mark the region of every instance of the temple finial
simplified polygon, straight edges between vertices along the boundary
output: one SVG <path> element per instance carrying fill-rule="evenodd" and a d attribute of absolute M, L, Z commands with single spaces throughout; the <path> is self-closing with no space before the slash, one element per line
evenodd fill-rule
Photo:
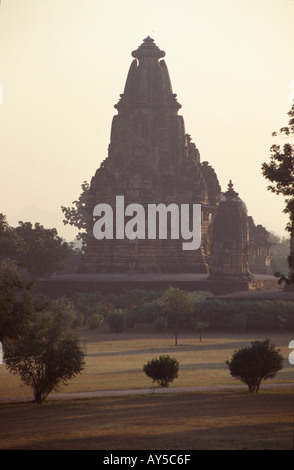
<path fill-rule="evenodd" d="M 154 39 L 153 39 L 148 35 L 143 41 L 143 42 L 136 50 L 132 52 L 132 56 L 138 59 L 147 58 L 153 58 L 158 60 L 159 59 L 164 57 L 165 56 L 165 52 L 164 51 L 159 49 L 159 47 L 155 44 Z"/>
<path fill-rule="evenodd" d="M 239 194 L 233 189 L 233 184 L 231 178 L 228 185 L 227 193 L 226 191 L 224 194 L 224 195 L 226 199 L 234 199 L 236 200 Z"/>

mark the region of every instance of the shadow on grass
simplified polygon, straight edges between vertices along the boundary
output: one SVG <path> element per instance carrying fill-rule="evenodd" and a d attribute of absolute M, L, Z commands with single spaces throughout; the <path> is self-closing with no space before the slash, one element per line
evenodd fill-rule
<path fill-rule="evenodd" d="M 179 343 L 176 347 L 172 342 L 173 340 L 171 337 L 171 345 L 166 347 L 156 348 L 158 347 L 152 347 L 144 349 L 136 348 L 127 350 L 91 353 L 87 353 L 87 357 L 107 357 L 129 355 L 144 355 L 149 353 L 164 354 L 170 353 L 174 354 L 181 351 L 190 352 L 197 352 L 222 350 L 231 349 L 235 349 L 247 346 L 251 343 L 243 339 L 239 341 L 235 341 L 232 344 L 228 343 L 220 344 L 222 343 L 205 344 L 205 341 L 199 343 L 199 345 L 183 344 Z M 122 338 L 117 338 L 120 340 Z"/>
<path fill-rule="evenodd" d="M 158 450 L 163 449 L 170 450 L 255 449 L 292 450 L 293 393 L 265 392 L 254 395 L 243 392 L 196 393 L 168 395 L 112 397 L 84 400 L 49 402 L 40 407 L 29 404 L 4 406 L 0 410 L 0 417 L 2 424 L 0 432 L 1 449 L 91 450 Z"/>

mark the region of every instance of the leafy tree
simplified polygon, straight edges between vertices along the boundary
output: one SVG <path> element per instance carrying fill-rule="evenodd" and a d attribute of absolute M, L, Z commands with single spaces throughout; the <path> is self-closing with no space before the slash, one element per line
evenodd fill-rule
<path fill-rule="evenodd" d="M 29 319 L 31 318 L 34 307 L 31 292 L 31 285 L 25 282 L 25 281 L 20 274 L 15 262 L 9 259 L 0 261 L 0 341 L 2 342 L 7 338 L 16 338 L 20 333 Z"/>
<path fill-rule="evenodd" d="M 286 273 L 289 271 L 288 259 L 290 251 L 290 237 L 280 237 L 272 233 L 270 235 L 270 240 L 272 244 L 271 249 L 271 265 L 273 272 Z"/>
<path fill-rule="evenodd" d="M 59 273 L 62 274 L 72 273 L 77 271 L 81 264 L 83 253 L 82 249 L 76 241 L 72 242 L 69 242 L 68 245 L 69 255 L 59 270 Z"/>
<path fill-rule="evenodd" d="M 209 291 L 205 291 L 197 290 L 199 291 L 195 291 L 189 292 L 189 296 L 193 305 L 193 308 L 197 308 L 200 302 L 204 302 L 208 299 L 210 299 L 214 297 L 214 295 Z"/>
<path fill-rule="evenodd" d="M 9 371 L 14 374 L 19 374 L 23 383 L 33 389 L 34 398 L 35 404 L 41 404 L 51 392 L 58 389 L 60 385 L 66 385 L 68 381 L 74 377 L 82 371 L 84 367 L 84 358 L 85 354 L 76 337 L 70 334 L 66 327 L 67 321 L 63 321 L 62 314 L 54 315 L 50 312 L 43 313 L 36 316 L 35 320 L 23 331 L 22 336 L 16 340 L 10 340 L 5 344 L 4 355 L 4 361 Z"/>
<path fill-rule="evenodd" d="M 283 368 L 283 357 L 278 349 L 277 350 L 268 338 L 263 341 L 255 341 L 251 343 L 251 347 L 242 348 L 234 352 L 231 361 L 226 361 L 232 376 L 248 385 L 249 392 L 254 393 L 258 392 L 262 380 L 275 377 L 278 371 Z"/>
<path fill-rule="evenodd" d="M 143 366 L 143 370 L 147 376 L 153 380 L 153 383 L 156 382 L 162 387 L 168 387 L 169 383 L 173 382 L 174 379 L 178 377 L 179 362 L 175 358 L 171 358 L 171 357 L 167 355 L 159 356 L 159 359 L 156 358 L 149 361 Z"/>
<path fill-rule="evenodd" d="M 193 291 L 188 293 L 192 303 L 193 317 L 190 323 L 191 328 L 192 328 L 199 332 L 199 341 L 202 342 L 202 335 L 203 331 L 208 329 L 211 323 L 207 319 L 206 314 L 203 319 L 200 313 L 199 316 L 199 308 L 202 303 L 214 297 L 210 291 Z"/>
<path fill-rule="evenodd" d="M 87 224 L 89 220 L 89 215 L 86 209 L 86 205 L 88 197 L 90 187 L 88 182 L 84 181 L 81 186 L 82 187 L 82 191 L 78 199 L 72 202 L 73 206 L 69 207 L 61 206 L 61 209 L 65 217 L 63 221 L 65 225 L 69 224 L 70 225 L 76 227 L 79 231 L 77 235 L 77 240 L 81 240 L 84 246 L 86 239 L 86 234 Z"/>
<path fill-rule="evenodd" d="M 290 271 L 289 278 L 277 272 L 276 276 L 280 277 L 280 281 L 284 280 L 288 283 L 294 282 L 293 267 L 294 269 L 294 145 L 290 143 L 285 143 L 283 146 L 279 145 L 272 145 L 271 150 L 270 163 L 263 162 L 262 167 L 262 172 L 264 177 L 272 183 L 268 187 L 269 190 L 275 194 L 284 196 L 285 200 L 285 207 L 283 212 L 289 215 L 289 221 L 285 229 L 290 233 L 291 244 L 290 245 L 290 253 L 288 260 Z M 273 136 L 280 136 L 288 138 L 294 138 L 294 103 L 288 113 L 289 119 L 288 126 L 281 128 L 279 132 L 274 132 Z"/>
<path fill-rule="evenodd" d="M 27 252 L 27 246 L 25 242 L 18 236 L 14 228 L 10 227 L 4 214 L 0 213 L 0 260 L 8 258 L 12 259 L 16 259 L 18 255 Z"/>
<path fill-rule="evenodd" d="M 28 270 L 33 276 L 33 277 L 51 274 L 56 270 L 61 269 L 64 265 L 65 261 L 69 258 L 71 251 L 67 243 L 62 240 L 58 235 L 56 229 L 46 229 L 38 223 L 35 223 L 34 228 L 30 222 L 19 222 L 19 226 L 15 230 L 17 234 L 26 244 L 28 248 L 26 252 L 21 254 L 18 259 Z"/>
<path fill-rule="evenodd" d="M 209 322 L 199 321 L 197 321 L 197 320 L 193 322 L 193 326 L 195 330 L 199 332 L 199 339 L 200 343 L 202 341 L 202 337 L 203 331 L 209 328 L 210 324 Z"/>
<path fill-rule="evenodd" d="M 177 345 L 178 333 L 178 324 L 179 318 L 186 314 L 192 313 L 192 302 L 189 293 L 178 288 L 170 287 L 169 289 L 165 290 L 162 296 L 159 300 L 159 304 L 162 308 L 162 310 L 166 312 L 172 321 L 174 326 L 175 338 L 175 345 Z"/>

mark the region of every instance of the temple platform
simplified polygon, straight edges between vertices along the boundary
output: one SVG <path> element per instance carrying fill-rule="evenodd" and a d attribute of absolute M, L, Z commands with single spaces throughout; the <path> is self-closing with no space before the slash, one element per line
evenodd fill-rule
<path fill-rule="evenodd" d="M 175 274 L 76 274 L 55 275 L 47 279 L 37 279 L 35 282 L 35 292 L 45 295 L 53 297 L 64 295 L 71 295 L 75 293 L 87 293 L 100 292 L 104 294 L 119 294 L 126 290 L 136 289 L 149 290 L 164 290 L 171 286 L 191 291 L 200 290 L 209 291 L 217 296 L 231 296 L 247 298 L 262 295 L 265 299 L 267 295 L 272 298 L 283 294 L 283 289 L 279 286 L 276 277 L 265 275 L 254 275 L 253 282 L 231 281 L 232 282 L 212 281 L 208 280 L 208 274 L 187 273 Z M 294 293 L 285 293 L 284 294 L 290 296 L 294 297 Z"/>

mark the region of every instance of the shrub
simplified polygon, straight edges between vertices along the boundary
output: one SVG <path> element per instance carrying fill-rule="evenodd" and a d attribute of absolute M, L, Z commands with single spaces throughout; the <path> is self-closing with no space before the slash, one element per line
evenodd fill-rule
<path fill-rule="evenodd" d="M 124 331 L 127 326 L 128 317 L 127 312 L 125 309 L 115 309 L 113 310 L 108 312 L 106 318 L 106 319 L 111 330 L 116 332 L 120 332 Z"/>
<path fill-rule="evenodd" d="M 156 358 L 149 361 L 144 365 L 143 370 L 147 376 L 153 380 L 153 383 L 156 382 L 162 387 L 168 387 L 169 383 L 173 382 L 174 379 L 178 377 L 178 373 L 179 363 L 176 359 L 169 356 L 163 356 L 165 355 L 159 357 L 159 359 Z"/>
<path fill-rule="evenodd" d="M 293 330 L 294 326 L 294 318 L 293 313 L 294 303 L 290 301 L 271 301 L 226 301 L 218 299 L 208 299 L 203 302 L 199 302 L 194 311 L 194 320 L 201 321 L 206 321 L 210 323 L 209 329 L 219 331 L 234 331 L 238 332 L 243 331 L 281 331 L 282 329 Z"/>
<path fill-rule="evenodd" d="M 231 361 L 226 361 L 232 376 L 248 385 L 248 388 L 251 393 L 257 393 L 259 389 L 262 380 L 274 377 L 283 366 L 283 357 L 281 354 L 270 341 L 268 338 L 263 341 L 255 341 L 251 343 L 251 347 L 242 348 L 234 352 Z"/>
<path fill-rule="evenodd" d="M 154 328 L 159 332 L 161 332 L 165 330 L 168 326 L 168 321 L 166 316 L 164 315 L 160 315 L 158 316 L 157 316 L 153 323 Z"/>
<path fill-rule="evenodd" d="M 126 309 L 126 327 L 129 328 L 133 328 L 136 322 L 137 318 L 137 308 L 135 305 L 128 309 Z"/>
<path fill-rule="evenodd" d="M 67 322 L 69 326 L 75 328 L 79 326 L 83 323 L 83 316 L 81 312 L 77 309 L 74 303 L 71 299 L 66 296 L 61 296 L 51 301 L 50 305 L 50 309 L 56 314 L 61 313 L 63 317 L 63 319 Z"/>
<path fill-rule="evenodd" d="M 88 325 L 89 329 L 96 329 L 100 327 L 104 320 L 104 316 L 98 313 L 92 313 L 92 314 L 88 319 Z"/>
<path fill-rule="evenodd" d="M 139 321 L 143 323 L 151 323 L 155 321 L 157 317 L 162 315 L 163 311 L 158 301 L 157 300 L 153 300 L 145 303 L 139 307 L 138 312 Z"/>
<path fill-rule="evenodd" d="M 142 305 L 147 302 L 150 302 L 159 298 L 161 293 L 156 291 L 149 290 L 135 289 L 129 289 L 131 290 L 126 290 L 122 293 L 117 295 L 111 294 L 107 296 L 108 301 L 114 304 L 116 308 L 127 308 L 134 304 L 138 306 Z"/>

